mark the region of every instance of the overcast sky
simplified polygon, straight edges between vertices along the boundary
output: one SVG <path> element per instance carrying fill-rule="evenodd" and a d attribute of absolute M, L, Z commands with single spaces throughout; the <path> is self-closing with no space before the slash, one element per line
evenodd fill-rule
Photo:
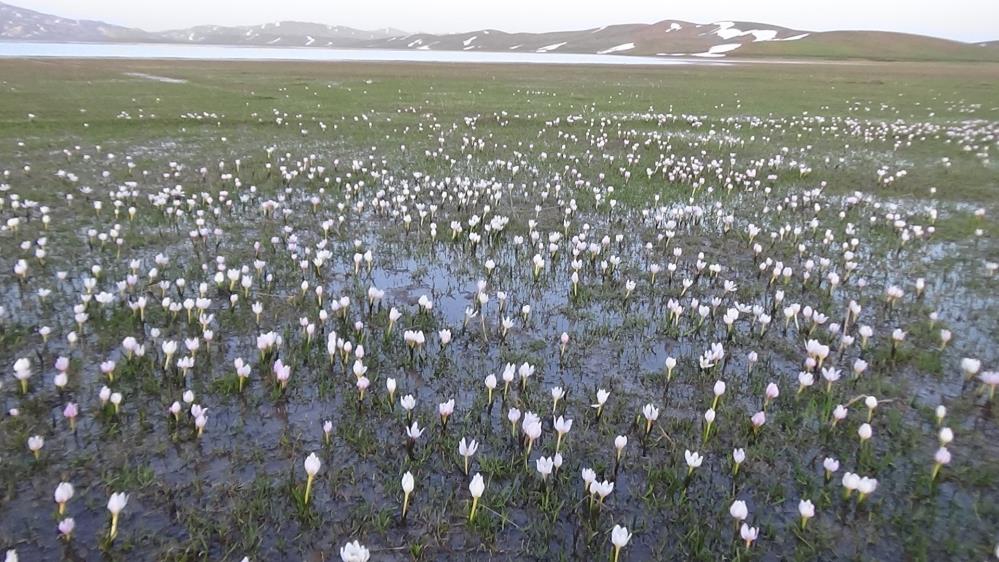
<path fill-rule="evenodd" d="M 243 25 L 292 20 L 343 25 L 364 29 L 391 27 L 413 32 L 459 32 L 489 27 L 509 31 L 545 31 L 586 28 L 618 23 L 653 22 L 671 18 L 702 23 L 724 20 L 752 21 L 814 31 L 837 29 L 874 29 L 917 33 L 968 41 L 999 40 L 999 0 L 825 0 L 754 0 L 554 0 L 259 0 L 3 0 L 19 6 L 75 19 L 94 19 L 155 31 L 205 24 Z"/>

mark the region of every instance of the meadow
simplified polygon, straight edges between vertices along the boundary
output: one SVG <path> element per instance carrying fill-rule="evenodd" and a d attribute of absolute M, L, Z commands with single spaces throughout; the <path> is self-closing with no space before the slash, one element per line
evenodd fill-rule
<path fill-rule="evenodd" d="M 613 560 L 986 560 L 999 555 L 999 440 L 994 391 L 999 382 L 999 158 L 999 65 L 990 63 L 763 63 L 663 68 L 349 63 L 14 60 L 0 61 L 0 552 L 15 560 Z"/>

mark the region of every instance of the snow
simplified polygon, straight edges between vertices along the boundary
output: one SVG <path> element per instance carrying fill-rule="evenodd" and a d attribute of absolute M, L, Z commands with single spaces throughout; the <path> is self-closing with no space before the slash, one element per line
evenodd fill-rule
<path fill-rule="evenodd" d="M 762 42 L 777 40 L 778 31 L 770 29 L 755 29 L 744 31 L 734 27 L 735 23 L 726 21 L 727 22 L 716 22 L 718 29 L 713 33 L 721 38 L 727 40 L 733 39 L 738 37 L 753 36 L 753 41 Z"/>
<path fill-rule="evenodd" d="M 562 42 L 556 43 L 539 48 L 536 52 L 542 53 L 552 51 L 564 46 L 568 42 Z"/>
<path fill-rule="evenodd" d="M 681 30 L 682 26 L 676 22 L 672 22 L 666 31 L 667 33 Z"/>
<path fill-rule="evenodd" d="M 312 36 L 306 35 L 306 41 L 305 45 L 307 46 L 312 45 L 315 41 L 315 40 Z"/>
<path fill-rule="evenodd" d="M 710 47 L 708 51 L 701 53 L 694 53 L 693 56 L 704 57 L 713 57 L 711 58 L 723 57 L 725 53 L 732 51 L 739 48 L 742 45 L 738 43 L 731 43 L 727 44 L 721 44 Z"/>
<path fill-rule="evenodd" d="M 278 43 L 281 39 L 281 37 L 277 37 L 277 38 L 267 42 L 267 44 L 274 44 Z"/>
<path fill-rule="evenodd" d="M 754 41 L 760 42 L 765 41 L 770 41 L 776 38 L 777 34 L 777 30 L 751 30 L 748 32 L 754 36 Z"/>
<path fill-rule="evenodd" d="M 518 49 L 523 46 L 522 44 L 519 44 L 512 46 L 508 49 L 513 50 L 514 50 Z"/>
<path fill-rule="evenodd" d="M 719 54 L 732 51 L 740 47 L 740 44 L 734 43 L 736 44 L 726 44 L 716 45 L 711 47 L 708 52 L 714 54 Z"/>
<path fill-rule="evenodd" d="M 808 34 L 810 33 L 802 33 L 802 34 L 780 39 L 774 39 L 777 41 L 794 41 L 802 39 L 810 35 Z"/>
<path fill-rule="evenodd" d="M 467 47 L 468 46 L 477 39 L 477 36 L 473 36 L 463 41 L 463 45 Z"/>
<path fill-rule="evenodd" d="M 593 30 L 591 33 L 597 33 L 602 31 L 606 29 L 607 26 L 603 26 Z"/>
<path fill-rule="evenodd" d="M 719 29 L 714 33 L 724 39 L 730 39 L 741 35 L 743 33 L 739 30 L 734 28 L 734 22 L 726 21 L 722 22 L 715 22 Z"/>
<path fill-rule="evenodd" d="M 625 51 L 631 50 L 635 48 L 635 43 L 632 42 L 619 45 L 597 52 L 597 54 L 608 54 Z"/>
<path fill-rule="evenodd" d="M 428 45 L 422 45 L 418 47 L 417 46 L 417 50 L 430 50 L 430 46 Z"/>
<path fill-rule="evenodd" d="M 407 47 L 410 48 L 416 47 L 422 44 L 423 43 L 422 39 L 416 39 L 408 44 Z"/>

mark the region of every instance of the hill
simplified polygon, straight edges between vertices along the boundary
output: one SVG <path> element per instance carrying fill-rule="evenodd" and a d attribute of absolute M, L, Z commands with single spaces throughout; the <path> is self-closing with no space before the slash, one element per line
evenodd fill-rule
<path fill-rule="evenodd" d="M 93 42 L 130 42 L 321 48 L 448 50 L 514 51 L 717 58 L 803 58 L 943 61 L 999 61 L 999 41 L 973 44 L 911 34 L 876 31 L 847 31 L 813 32 L 754 22 L 728 21 L 703 24 L 676 20 L 665 20 L 650 24 L 622 24 L 582 30 L 535 33 L 510 33 L 494 29 L 487 29 L 451 34 L 407 33 L 396 29 L 362 30 L 341 26 L 295 21 L 286 21 L 250 26 L 227 26 L 205 25 L 175 30 L 152 32 L 95 21 L 67 19 L 0 3 L 0 41 Z"/>

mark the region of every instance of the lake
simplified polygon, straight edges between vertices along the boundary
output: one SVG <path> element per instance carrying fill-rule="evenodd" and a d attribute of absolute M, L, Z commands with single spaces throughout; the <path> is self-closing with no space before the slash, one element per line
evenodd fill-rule
<path fill-rule="evenodd" d="M 44 57 L 48 58 L 135 59 L 243 60 L 338 61 L 468 63 L 543 64 L 670 65 L 725 65 L 730 63 L 694 58 L 666 58 L 614 55 L 559 53 L 409 50 L 367 49 L 341 49 L 174 44 L 11 42 L 0 42 L 0 57 L 15 58 Z"/>

